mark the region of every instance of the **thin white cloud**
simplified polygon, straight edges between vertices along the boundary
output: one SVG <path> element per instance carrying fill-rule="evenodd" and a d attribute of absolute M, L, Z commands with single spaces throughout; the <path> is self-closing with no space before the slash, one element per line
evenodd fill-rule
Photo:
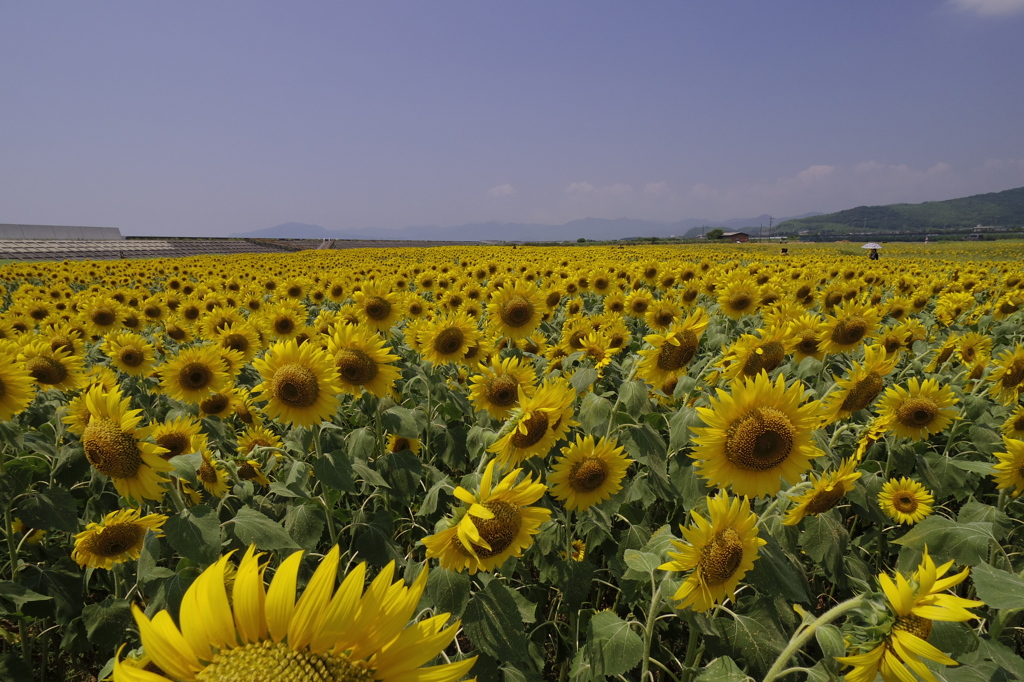
<path fill-rule="evenodd" d="M 518 193 L 513 185 L 506 183 L 490 188 L 486 193 L 487 196 L 492 198 L 499 197 L 505 197 L 514 195 Z"/>
<path fill-rule="evenodd" d="M 981 16 L 1004 16 L 1024 12 L 1024 0 L 947 0 L 947 4 L 951 7 L 960 11 L 971 12 Z"/>

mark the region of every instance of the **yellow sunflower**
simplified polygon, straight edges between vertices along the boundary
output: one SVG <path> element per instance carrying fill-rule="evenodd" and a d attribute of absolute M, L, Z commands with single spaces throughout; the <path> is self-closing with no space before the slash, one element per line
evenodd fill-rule
<path fill-rule="evenodd" d="M 608 499 L 622 488 L 621 482 L 632 461 L 623 454 L 624 448 L 617 445 L 617 440 L 600 438 L 595 444 L 594 436 L 577 436 L 575 442 L 562 449 L 562 456 L 556 458 L 552 473 L 546 477 L 553 497 L 564 502 L 566 509 L 584 511 L 591 506 Z"/>
<path fill-rule="evenodd" d="M 873 682 L 879 673 L 886 682 L 914 682 L 915 675 L 925 680 L 935 680 L 935 675 L 921 659 L 948 665 L 959 664 L 927 641 L 933 629 L 933 622 L 961 622 L 978 617 L 966 609 L 985 605 L 980 601 L 966 599 L 946 591 L 964 581 L 970 572 L 967 568 L 955 575 L 943 577 L 953 565 L 952 560 L 937 568 L 925 548 L 921 564 L 909 580 L 898 572 L 894 581 L 886 574 L 879 574 L 879 581 L 892 614 L 889 621 L 888 631 L 872 628 L 866 641 L 847 640 L 850 655 L 836 658 L 838 662 L 853 667 L 844 677 L 849 682 Z"/>
<path fill-rule="evenodd" d="M 980 358 L 990 356 L 993 343 L 991 338 L 975 332 L 968 332 L 961 337 L 957 351 L 961 361 L 966 365 L 972 365 Z"/>
<path fill-rule="evenodd" d="M 532 363 L 523 363 L 520 358 L 511 357 L 501 360 L 496 356 L 491 358 L 490 364 L 479 364 L 480 373 L 470 377 L 470 400 L 477 411 L 486 410 L 494 419 L 506 419 L 514 408 L 519 406 L 519 388 L 528 397 L 532 396 L 536 390 L 537 379 Z"/>
<path fill-rule="evenodd" d="M 723 287 L 717 290 L 717 295 L 720 312 L 733 319 L 740 319 L 743 315 L 753 314 L 760 305 L 761 297 L 759 288 L 754 280 L 745 277 L 733 278 Z"/>
<path fill-rule="evenodd" d="M 420 439 L 405 437 L 395 434 L 388 434 L 386 441 L 386 450 L 391 453 L 396 453 L 407 450 L 417 455 L 421 452 L 422 445 Z"/>
<path fill-rule="evenodd" d="M 247 428 L 238 438 L 238 452 L 242 455 L 249 455 L 255 447 L 262 447 L 279 449 L 283 447 L 283 442 L 279 436 L 265 427 L 261 426 Z"/>
<path fill-rule="evenodd" d="M 934 434 L 945 430 L 958 415 L 955 406 L 958 401 L 949 386 L 940 387 L 936 379 L 927 379 L 921 382 L 915 377 L 908 380 L 907 388 L 897 386 L 889 387 L 877 405 L 884 425 L 899 437 L 915 440 L 923 440 Z"/>
<path fill-rule="evenodd" d="M 862 476 L 856 469 L 858 464 L 857 458 L 852 457 L 843 461 L 839 468 L 825 473 L 821 477 L 811 472 L 810 477 L 812 489 L 792 499 L 793 506 L 788 510 L 783 525 L 796 525 L 807 515 L 817 515 L 828 511 L 837 505 L 854 487 L 854 482 Z"/>
<path fill-rule="evenodd" d="M 704 308 L 696 308 L 686 319 L 671 326 L 665 334 L 654 334 L 645 336 L 644 341 L 653 347 L 638 351 L 641 358 L 637 368 L 637 376 L 653 386 L 659 387 L 685 373 L 686 367 L 696 354 L 701 336 L 707 328 L 709 317 Z"/>
<path fill-rule="evenodd" d="M 110 357 L 112 365 L 122 372 L 131 376 L 147 376 L 151 371 L 155 361 L 155 355 L 153 347 L 147 340 L 136 334 L 129 332 L 112 332 L 104 337 L 103 350 Z"/>
<path fill-rule="evenodd" d="M 672 597 L 678 601 L 677 608 L 690 608 L 699 612 L 705 612 L 728 598 L 734 600 L 737 586 L 758 558 L 759 548 L 768 542 L 758 536 L 757 516 L 752 512 L 748 498 L 731 497 L 721 489 L 715 497 L 707 497 L 709 520 L 695 511 L 691 511 L 693 523 L 688 527 L 679 526 L 685 541 L 671 540 L 678 552 L 668 551 L 672 560 L 659 566 L 664 571 L 692 571 Z"/>
<path fill-rule="evenodd" d="M 678 320 L 682 317 L 682 307 L 671 298 L 666 297 L 653 301 L 644 317 L 651 330 L 656 331 L 663 331 L 667 330 Z"/>
<path fill-rule="evenodd" d="M 1009 438 L 1021 440 L 1024 439 L 1024 404 L 1017 406 L 1002 425 L 1001 430 L 1004 438 Z"/>
<path fill-rule="evenodd" d="M 339 567 L 339 551 L 336 545 L 321 561 L 300 596 L 296 586 L 304 552 L 296 552 L 283 561 L 266 589 L 262 556 L 250 547 L 239 564 L 230 594 L 225 585 L 229 556 L 225 556 L 205 570 L 191 585 L 182 599 L 177 625 L 166 609 L 149 618 L 137 607 L 132 608 L 145 652 L 163 675 L 140 670 L 115 659 L 114 682 L 196 682 L 202 680 L 295 681 L 398 682 L 454 682 L 471 670 L 476 658 L 422 668 L 447 647 L 459 631 L 459 621 L 446 627 L 451 614 L 443 613 L 411 624 L 430 572 L 424 567 L 410 587 L 395 578 L 395 562 L 389 563 L 363 592 L 367 565 L 362 562 L 335 586 Z"/>
<path fill-rule="evenodd" d="M 175 357 L 165 362 L 159 367 L 161 387 L 168 396 L 180 401 L 195 404 L 213 393 L 223 391 L 227 386 L 230 380 L 216 346 L 206 346 L 183 348 Z"/>
<path fill-rule="evenodd" d="M 551 510 L 530 505 L 542 498 L 547 489 L 545 485 L 528 476 L 516 484 L 522 470 L 516 468 L 492 488 L 496 460 L 492 460 L 484 470 L 477 495 L 460 486 L 452 493 L 465 505 L 457 509 L 454 516 L 447 520 L 447 528 L 423 539 L 428 558 L 437 558 L 443 568 L 460 572 L 466 570 L 473 574 L 479 571 L 493 571 L 504 563 L 508 558 L 521 556 L 523 551 L 533 544 L 532 536 L 538 533 L 541 525 L 550 518 Z"/>
<path fill-rule="evenodd" d="M 825 353 L 820 346 L 820 340 L 828 329 L 828 325 L 817 315 L 813 313 L 804 313 L 796 319 L 789 323 L 787 336 L 790 344 L 788 350 L 794 354 L 798 363 L 807 357 L 812 357 L 820 361 L 824 358 Z"/>
<path fill-rule="evenodd" d="M 214 336 L 221 347 L 237 351 L 241 353 L 245 363 L 249 363 L 262 348 L 260 336 L 256 329 L 246 321 L 241 321 L 228 324 L 218 329 Z"/>
<path fill-rule="evenodd" d="M 196 474 L 199 481 L 208 493 L 218 498 L 222 497 L 229 490 L 228 475 L 222 463 L 212 458 L 206 447 L 205 436 L 201 447 L 202 463 L 198 468 Z"/>
<path fill-rule="evenodd" d="M 653 303 L 654 299 L 652 293 L 645 288 L 641 288 L 630 293 L 627 297 L 625 303 L 625 311 L 627 315 L 637 318 L 643 318 Z"/>
<path fill-rule="evenodd" d="M 953 358 L 959 344 L 960 336 L 954 333 L 949 335 L 941 346 L 935 349 L 935 356 L 925 371 L 931 373 L 935 373 L 949 360 Z"/>
<path fill-rule="evenodd" d="M 827 354 L 832 354 L 849 352 L 855 349 L 868 339 L 874 336 L 881 316 L 876 307 L 852 300 L 845 301 L 834 309 L 834 314 L 826 315 L 826 323 L 827 327 L 820 339 L 819 348 Z"/>
<path fill-rule="evenodd" d="M 771 373 L 785 361 L 788 345 L 788 327 L 774 327 L 769 329 L 759 328 L 756 334 L 744 334 L 725 350 L 720 365 L 724 376 L 730 380 L 742 377 L 753 378 L 763 371 Z"/>
<path fill-rule="evenodd" d="M 54 350 L 44 341 L 33 341 L 22 347 L 17 359 L 25 368 L 41 389 L 73 390 L 82 386 L 84 382 L 84 363 L 81 357 L 73 355 L 65 349 Z"/>
<path fill-rule="evenodd" d="M 10 420 L 29 406 L 33 401 L 35 394 L 35 384 L 29 370 L 16 360 L 16 356 L 12 353 L 0 352 L 0 422 Z"/>
<path fill-rule="evenodd" d="M 280 301 L 263 311 L 263 319 L 272 337 L 277 340 L 284 340 L 293 339 L 306 332 L 306 322 L 308 318 L 308 311 L 300 302 L 288 299 Z"/>
<path fill-rule="evenodd" d="M 803 404 L 805 392 L 799 380 L 787 389 L 784 377 L 780 375 L 774 385 L 763 371 L 754 379 L 734 380 L 731 385 L 731 393 L 718 389 L 718 397 L 710 399 L 711 408 L 696 408 L 707 427 L 694 429 L 696 448 L 692 454 L 699 472 L 711 486 L 731 487 L 735 494 L 747 496 L 773 495 L 781 489 L 782 479 L 794 484 L 811 465 L 810 459 L 824 454 L 813 442 L 813 432 L 820 423 L 820 402 L 814 401 Z"/>
<path fill-rule="evenodd" d="M 211 394 L 199 402 L 200 417 L 214 417 L 223 419 L 228 417 L 234 413 L 234 406 L 235 392 L 234 389 Z"/>
<path fill-rule="evenodd" d="M 332 359 L 327 353 L 310 343 L 305 343 L 300 346 L 293 340 L 276 342 L 262 358 L 255 359 L 252 366 L 261 374 L 262 382 L 254 388 L 257 401 L 267 401 L 264 411 L 271 417 L 291 425 L 308 426 L 330 419 L 339 406 L 338 394 L 343 390 Z"/>
<path fill-rule="evenodd" d="M 879 505 L 886 515 L 898 523 L 912 525 L 922 520 L 933 512 L 934 497 L 923 485 L 904 476 L 900 479 L 891 479 L 884 484 L 882 490 L 878 495 Z"/>
<path fill-rule="evenodd" d="M 337 325 L 333 329 L 328 341 L 328 352 L 333 358 L 334 364 L 338 373 L 341 391 L 358 397 L 363 390 L 380 398 L 386 395 L 390 392 L 401 375 L 399 368 L 393 364 L 399 357 L 393 353 L 382 337 L 367 328 L 357 325 Z"/>
<path fill-rule="evenodd" d="M 573 423 L 574 407 L 576 392 L 564 378 L 544 382 L 533 396 L 527 396 L 523 388 L 519 387 L 519 407 L 514 410 L 510 419 L 502 430 L 502 436 L 488 450 L 496 454 L 501 465 L 518 465 L 526 459 L 535 456 L 543 457 L 547 455 L 559 439 L 563 437 Z"/>
<path fill-rule="evenodd" d="M 879 344 L 865 347 L 864 359 L 862 363 L 855 362 L 847 378 L 835 377 L 837 389 L 824 400 L 824 423 L 830 423 L 844 419 L 849 419 L 855 412 L 868 408 L 881 393 L 884 387 L 883 377 L 893 370 L 899 358 L 896 354 L 887 357 L 885 349 Z"/>
<path fill-rule="evenodd" d="M 270 481 L 263 472 L 263 465 L 256 460 L 248 459 L 236 463 L 236 468 L 237 474 L 240 479 L 254 482 L 264 487 L 270 487 Z"/>
<path fill-rule="evenodd" d="M 1016 499 L 1024 490 L 1024 441 L 1013 438 L 1004 438 L 1004 444 L 1007 451 L 994 453 L 999 462 L 993 466 L 997 470 L 993 477 L 999 490 L 1009 490 L 1012 497 Z"/>
<path fill-rule="evenodd" d="M 435 364 L 447 364 L 463 362 L 470 348 L 478 344 L 481 334 L 475 321 L 463 312 L 441 316 L 420 331 L 418 340 L 424 358 Z"/>
<path fill-rule="evenodd" d="M 386 332 L 401 319 L 401 311 L 399 294 L 392 293 L 390 285 L 378 282 L 370 282 L 363 285 L 361 289 L 353 294 L 356 312 L 360 321 L 376 331 L 381 332 Z"/>
<path fill-rule="evenodd" d="M 158 445 L 144 441 L 151 429 L 137 429 L 143 411 L 129 409 L 131 399 L 121 397 L 117 392 L 104 392 L 99 388 L 94 388 L 85 394 L 85 404 L 90 414 L 90 419 L 82 434 L 81 439 L 87 459 L 98 472 L 110 477 L 119 494 L 128 499 L 138 502 L 161 499 L 166 491 L 160 484 L 168 481 L 161 473 L 172 470 L 172 466 L 160 456 L 165 450 Z"/>
<path fill-rule="evenodd" d="M 161 529 L 168 517 L 161 514 L 150 514 L 142 517 L 140 509 L 122 509 L 107 514 L 101 523 L 89 523 L 85 531 L 75 534 L 75 545 L 71 556 L 81 567 L 112 569 L 114 565 L 139 558 L 147 532 L 151 530 L 159 537 L 163 536 Z"/>
<path fill-rule="evenodd" d="M 175 456 L 193 453 L 199 451 L 199 436 L 201 432 L 201 424 L 193 417 L 185 415 L 153 426 L 151 432 L 152 439 L 166 451 L 161 456 L 165 459 L 170 459 Z"/>
<path fill-rule="evenodd" d="M 989 375 L 992 385 L 989 391 L 989 395 L 1007 405 L 1015 404 L 1024 390 L 1024 346 L 1016 344 L 1013 351 L 1004 350 L 997 360 L 994 371 Z"/>
<path fill-rule="evenodd" d="M 98 296 L 79 304 L 79 310 L 82 316 L 82 320 L 86 325 L 89 332 L 95 336 L 102 336 L 109 332 L 121 327 L 120 321 L 125 309 L 121 304 L 102 296 Z"/>
<path fill-rule="evenodd" d="M 522 280 L 513 280 L 492 293 L 490 301 L 487 305 L 488 323 L 494 332 L 509 338 L 516 339 L 528 337 L 540 324 L 545 307 L 543 296 L 535 284 Z"/>

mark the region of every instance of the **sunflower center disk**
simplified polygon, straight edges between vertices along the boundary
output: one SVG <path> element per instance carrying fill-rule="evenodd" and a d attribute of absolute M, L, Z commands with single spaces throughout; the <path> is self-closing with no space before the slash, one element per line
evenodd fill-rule
<path fill-rule="evenodd" d="M 807 331 L 802 333 L 800 341 L 797 343 L 797 347 L 804 355 L 813 355 L 817 353 L 819 341 L 816 335 L 813 331 Z"/>
<path fill-rule="evenodd" d="M 101 532 L 93 534 L 89 539 L 89 549 L 91 553 L 107 557 L 115 557 L 133 548 L 145 534 L 146 530 L 144 526 L 131 523 L 114 523 L 103 528 Z"/>
<path fill-rule="evenodd" d="M 724 583 L 732 577 L 741 563 L 743 556 L 743 544 L 738 534 L 731 528 L 727 528 L 714 536 L 702 550 L 698 566 L 699 573 L 707 585 L 716 586 Z"/>
<path fill-rule="evenodd" d="M 507 408 L 512 407 L 516 403 L 518 396 L 518 383 L 513 377 L 506 375 L 501 375 L 494 378 L 487 387 L 486 394 L 487 401 L 493 405 L 503 408 Z"/>
<path fill-rule="evenodd" d="M 590 493 L 600 488 L 607 479 L 608 471 L 606 463 L 602 460 L 597 458 L 587 458 L 573 465 L 568 476 L 568 485 L 575 491 L 579 493 Z"/>
<path fill-rule="evenodd" d="M 752 297 L 746 293 L 740 293 L 732 295 L 728 298 L 727 303 L 728 307 L 733 311 L 742 312 L 750 308 L 753 302 Z"/>
<path fill-rule="evenodd" d="M 249 347 L 248 339 L 242 334 L 229 334 L 223 338 L 222 345 L 227 348 L 245 353 L 248 351 Z"/>
<path fill-rule="evenodd" d="M 279 335 L 286 335 L 292 333 L 295 328 L 295 322 L 289 317 L 277 317 L 273 324 L 275 332 Z"/>
<path fill-rule="evenodd" d="M 202 682 L 372 682 L 374 671 L 360 663 L 354 663 L 343 655 L 313 654 L 307 651 L 293 651 L 284 644 L 262 641 L 243 646 L 219 651 L 210 664 L 196 674 L 196 679 Z"/>
<path fill-rule="evenodd" d="M 447 327 L 438 333 L 433 340 L 433 347 L 435 351 L 442 355 L 452 355 L 458 352 L 462 347 L 465 340 L 465 336 L 462 330 L 457 327 Z"/>
<path fill-rule="evenodd" d="M 518 427 L 511 439 L 513 446 L 520 449 L 529 448 L 542 440 L 547 433 L 550 421 L 546 413 L 540 411 L 536 411 L 531 414 L 530 418 L 520 422 L 521 427 L 524 423 L 528 432 L 524 433 Z"/>
<path fill-rule="evenodd" d="M 6 390 L 4 382 L 2 378 L 0 378 L 0 399 L 2 399 L 6 394 Z"/>
<path fill-rule="evenodd" d="M 372 381 L 377 375 L 379 370 L 375 361 L 367 354 L 361 350 L 352 348 L 339 350 L 335 358 L 335 364 L 342 379 L 349 384 L 362 386 Z"/>
<path fill-rule="evenodd" d="M 852 345 L 858 343 L 864 336 L 867 332 L 868 328 L 867 320 L 859 316 L 853 316 L 847 319 L 839 321 L 832 330 L 830 337 L 833 342 L 842 345 Z"/>
<path fill-rule="evenodd" d="M 273 394 L 276 398 L 290 407 L 301 408 L 306 408 L 315 404 L 320 394 L 319 386 L 316 375 L 311 369 L 296 363 L 289 363 L 278 369 L 274 376 L 273 383 Z"/>
<path fill-rule="evenodd" d="M 59 384 L 67 378 L 68 374 L 67 370 L 62 363 L 52 358 L 40 356 L 38 356 L 29 360 L 26 364 L 26 368 L 36 381 L 41 384 L 54 385 Z"/>
<path fill-rule="evenodd" d="M 756 408 L 735 422 L 728 430 L 725 445 L 726 455 L 730 462 L 743 469 L 755 471 L 767 471 L 785 462 L 793 447 L 795 438 L 795 429 L 785 414 L 773 408 Z"/>
<path fill-rule="evenodd" d="M 845 496 L 845 488 L 842 485 L 818 491 L 807 504 L 806 509 L 809 514 L 815 515 L 823 513 L 831 509 Z"/>
<path fill-rule="evenodd" d="M 896 622 L 895 628 L 908 632 L 926 641 L 932 632 L 932 621 L 913 614 L 899 617 Z"/>
<path fill-rule="evenodd" d="M 164 459 L 169 459 L 182 454 L 185 454 L 187 450 L 191 449 L 191 440 L 188 435 L 181 433 L 168 433 L 155 438 L 158 445 L 168 450 L 168 452 L 161 455 Z"/>
<path fill-rule="evenodd" d="M 530 323 L 534 317 L 534 307 L 532 303 L 521 295 L 516 295 L 511 297 L 501 305 L 499 315 L 503 323 L 510 328 L 517 329 Z"/>
<path fill-rule="evenodd" d="M 95 325 L 103 327 L 112 325 L 116 320 L 116 316 L 113 311 L 106 309 L 98 309 L 93 312 L 90 319 Z"/>
<path fill-rule="evenodd" d="M 1007 388 L 1012 388 L 1024 381 L 1024 359 L 1018 357 L 1007 370 L 1001 380 L 1002 385 Z"/>
<path fill-rule="evenodd" d="M 657 357 L 656 365 L 659 370 L 666 371 L 678 371 L 687 365 L 693 357 L 697 349 L 698 341 L 695 333 L 689 329 L 675 335 L 675 339 L 679 341 L 679 346 L 669 343 L 663 344 Z"/>
<path fill-rule="evenodd" d="M 761 346 L 761 369 L 770 372 L 779 366 L 785 360 L 785 346 L 779 341 L 769 341 Z"/>
<path fill-rule="evenodd" d="M 134 478 L 143 462 L 136 441 L 132 435 L 124 433 L 117 424 L 108 418 L 92 418 L 85 430 L 82 437 L 83 446 L 88 460 L 98 471 L 113 478 Z"/>
<path fill-rule="evenodd" d="M 903 492 L 896 494 L 893 498 L 892 503 L 896 510 L 904 514 L 913 514 L 917 509 L 919 504 L 914 495 L 908 492 Z"/>
<path fill-rule="evenodd" d="M 200 408 L 204 413 L 212 415 L 218 414 L 227 408 L 230 402 L 229 398 L 222 394 L 214 394 L 213 396 L 200 402 Z"/>
<path fill-rule="evenodd" d="M 119 356 L 120 361 L 125 365 L 129 367 L 137 367 L 141 365 L 144 360 L 144 355 L 139 349 L 133 348 L 128 348 L 122 350 Z"/>
<path fill-rule="evenodd" d="M 499 500 L 483 504 L 495 517 L 491 519 L 483 519 L 476 517 L 471 517 L 481 536 L 490 546 L 490 550 L 474 545 L 474 549 L 480 558 L 488 558 L 499 555 L 511 546 L 518 534 L 522 524 L 522 516 L 519 508 L 511 503 Z"/>
<path fill-rule="evenodd" d="M 239 465 L 237 469 L 237 472 L 240 478 L 244 480 L 254 480 L 259 475 L 256 469 L 250 462 L 246 462 Z"/>
<path fill-rule="evenodd" d="M 883 382 L 880 376 L 876 372 L 871 372 L 865 377 L 850 388 L 841 406 L 841 410 L 852 412 L 867 408 L 871 404 L 881 391 L 883 387 Z"/>
<path fill-rule="evenodd" d="M 205 484 L 213 485 L 218 482 L 217 470 L 209 462 L 205 461 L 197 470 L 197 475 Z"/>
<path fill-rule="evenodd" d="M 211 369 L 203 363 L 194 362 L 186 364 L 179 372 L 178 377 L 180 385 L 188 390 L 196 391 L 204 389 L 211 383 L 213 376 Z"/>
<path fill-rule="evenodd" d="M 383 298 L 378 296 L 374 296 L 367 299 L 364 304 L 363 309 L 366 315 L 371 319 L 379 321 L 387 319 L 391 311 L 391 304 Z"/>
<path fill-rule="evenodd" d="M 904 426 L 912 428 L 918 428 L 927 426 L 935 419 L 938 413 L 938 408 L 934 402 L 925 398 L 913 398 L 903 403 L 896 411 L 897 420 Z"/>

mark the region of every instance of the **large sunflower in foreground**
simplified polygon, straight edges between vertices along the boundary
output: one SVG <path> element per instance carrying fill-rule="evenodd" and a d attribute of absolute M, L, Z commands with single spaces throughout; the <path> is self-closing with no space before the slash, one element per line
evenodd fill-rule
<path fill-rule="evenodd" d="M 498 455 L 498 460 L 504 465 L 518 465 L 528 458 L 537 456 L 545 457 L 572 424 L 576 391 L 563 379 L 559 378 L 553 381 L 545 382 L 533 396 L 528 396 L 520 386 L 519 399 L 520 405 L 502 430 L 503 435 L 488 450 Z"/>
<path fill-rule="evenodd" d="M 147 531 L 152 530 L 159 536 L 163 535 L 161 528 L 168 517 L 161 514 L 150 514 L 142 517 L 139 509 L 123 509 L 108 513 L 101 523 L 89 523 L 85 531 L 75 535 L 75 544 L 71 557 L 82 567 L 110 569 L 116 564 L 139 558 Z"/>
<path fill-rule="evenodd" d="M 437 558 L 443 568 L 458 571 L 468 570 L 472 575 L 479 571 L 493 571 L 504 563 L 509 557 L 522 555 L 522 551 L 533 544 L 532 536 L 538 533 L 541 525 L 550 518 L 551 510 L 531 505 L 543 496 L 547 487 L 528 476 L 516 484 L 522 470 L 515 469 L 501 479 L 497 485 L 492 485 L 497 460 L 493 460 L 486 466 L 476 495 L 460 486 L 452 493 L 467 506 L 458 508 L 445 529 L 423 539 L 428 558 Z"/>
<path fill-rule="evenodd" d="M 988 394 L 1006 405 L 1012 405 L 1018 401 L 1019 397 L 1024 391 L 1024 346 L 1017 343 L 1013 351 L 1005 350 L 1001 353 L 995 364 L 995 368 L 988 378 L 993 382 Z"/>
<path fill-rule="evenodd" d="M 82 433 L 81 440 L 86 457 L 96 470 L 110 478 L 119 494 L 128 499 L 136 501 L 161 500 L 166 490 L 159 484 L 168 481 L 161 473 L 172 470 L 172 466 L 161 457 L 164 448 L 143 440 L 149 433 L 149 429 L 137 429 L 141 416 L 141 410 L 130 410 L 130 398 L 121 399 L 120 393 L 114 392 L 107 393 L 97 386 L 86 393 L 84 403 L 90 414 L 90 418 Z"/>
<path fill-rule="evenodd" d="M 958 401 L 949 386 L 940 387 L 936 379 L 926 379 L 921 383 L 915 376 L 908 380 L 907 387 L 895 386 L 888 388 L 877 405 L 884 425 L 899 437 L 908 438 L 912 440 L 922 440 L 947 428 L 957 416 L 957 410 L 954 406 Z"/>
<path fill-rule="evenodd" d="M 834 377 L 837 389 L 824 400 L 824 410 L 826 423 L 850 418 L 855 412 L 868 408 L 883 390 L 884 386 L 883 377 L 892 371 L 899 359 L 899 354 L 887 356 L 884 348 L 880 345 L 866 346 L 863 362 L 855 364 L 846 378 Z"/>
<path fill-rule="evenodd" d="M 206 346 L 184 348 L 173 358 L 167 361 L 159 367 L 161 386 L 164 392 L 172 398 L 185 402 L 196 404 L 213 393 L 219 392 L 227 387 L 230 379 L 216 346 Z"/>
<path fill-rule="evenodd" d="M 293 340 L 275 342 L 262 358 L 254 359 L 253 366 L 261 375 L 263 381 L 252 390 L 260 394 L 255 399 L 268 402 L 263 410 L 271 417 L 292 425 L 309 426 L 328 419 L 334 414 L 339 404 L 338 395 L 341 391 L 341 385 L 332 358 L 325 352 L 310 342 L 299 345 Z"/>
<path fill-rule="evenodd" d="M 528 337 L 540 324 L 545 308 L 543 297 L 535 284 L 522 280 L 516 280 L 507 283 L 492 294 L 487 307 L 488 323 L 495 332 L 508 338 L 517 339 Z"/>
<path fill-rule="evenodd" d="M 914 682 L 914 674 L 925 680 L 935 680 L 935 676 L 922 659 L 948 665 L 959 664 L 927 641 L 933 629 L 933 622 L 962 622 L 978 617 L 966 609 L 985 605 L 980 601 L 966 599 L 946 591 L 962 582 L 968 576 L 969 568 L 948 577 L 943 577 L 953 565 L 952 561 L 936 567 L 926 548 L 920 565 L 910 579 L 897 572 L 895 581 L 886 574 L 879 574 L 879 581 L 892 614 L 887 623 L 847 638 L 850 655 L 836 658 L 839 662 L 852 667 L 845 677 L 848 682 L 872 682 L 880 672 L 886 682 Z"/>
<path fill-rule="evenodd" d="M 638 355 L 642 356 L 637 368 L 637 376 L 653 386 L 659 387 L 669 380 L 677 378 L 686 371 L 686 367 L 696 354 L 699 346 L 699 339 L 708 326 L 709 318 L 704 308 L 697 308 L 685 320 L 670 327 L 665 334 L 652 334 L 644 337 L 644 341 L 652 346 L 650 349 L 640 350 Z"/>
<path fill-rule="evenodd" d="M 83 359 L 62 348 L 54 350 L 43 340 L 31 342 L 22 347 L 18 355 L 19 360 L 41 389 L 56 389 L 64 391 L 80 388 L 85 379 Z"/>
<path fill-rule="evenodd" d="M 511 357 L 501 360 L 496 356 L 491 358 L 489 364 L 480 363 L 479 367 L 480 373 L 470 377 L 470 400 L 477 411 L 486 410 L 494 419 L 506 419 L 515 407 L 519 406 L 519 388 L 528 397 L 532 396 L 535 390 L 537 381 L 535 371 L 531 363 L 523 363 L 520 358 Z"/>
<path fill-rule="evenodd" d="M 813 441 L 812 435 L 820 420 L 820 403 L 815 400 L 802 405 L 805 393 L 799 380 L 787 389 L 782 374 L 773 385 L 765 372 L 753 379 L 732 381 L 729 393 L 719 388 L 717 399 L 710 398 L 711 408 L 696 408 L 707 427 L 692 429 L 698 435 L 695 441 L 697 447 L 692 454 L 699 472 L 711 486 L 731 487 L 735 494 L 749 496 L 773 495 L 779 491 L 782 479 L 794 484 L 811 465 L 810 460 L 823 454 Z"/>
<path fill-rule="evenodd" d="M 1009 490 L 1013 498 L 1019 497 L 1024 490 L 1024 441 L 1012 438 L 1004 438 L 1005 452 L 994 453 L 999 462 L 993 466 L 997 470 L 993 477 L 999 490 Z"/>
<path fill-rule="evenodd" d="M 0 353 L 0 422 L 9 420 L 29 406 L 32 402 L 35 394 L 35 387 L 31 373 L 19 363 L 13 353 Z"/>
<path fill-rule="evenodd" d="M 552 473 L 546 477 L 553 497 L 564 502 L 567 509 L 583 511 L 595 504 L 608 499 L 622 488 L 621 482 L 632 461 L 623 454 L 624 448 L 613 439 L 600 438 L 596 442 L 592 435 L 582 436 L 578 435 L 575 442 L 561 450 L 562 456 L 556 458 Z"/>
<path fill-rule="evenodd" d="M 856 470 L 859 459 L 852 457 L 845 460 L 838 469 L 829 471 L 819 476 L 813 473 L 810 474 L 811 489 L 792 499 L 793 505 L 787 512 L 782 525 L 796 525 L 807 515 L 815 516 L 828 511 L 836 506 L 846 494 L 853 490 L 855 481 L 861 477 L 861 473 Z"/>
<path fill-rule="evenodd" d="M 339 377 L 339 384 L 341 391 L 358 397 L 363 390 L 380 398 L 387 395 L 401 375 L 400 370 L 393 363 L 400 358 L 393 353 L 382 337 L 365 327 L 358 325 L 335 325 L 328 340 L 328 353 L 332 358 Z"/>
<path fill-rule="evenodd" d="M 167 610 L 159 611 L 151 620 L 137 606 L 132 609 L 146 654 L 162 674 L 152 673 L 114 660 L 114 682 L 362 682 L 449 682 L 462 678 L 474 664 L 475 658 L 423 668 L 446 648 L 459 630 L 459 621 L 445 628 L 451 614 L 443 613 L 409 625 L 426 584 L 428 571 L 425 567 L 411 586 L 394 579 L 395 562 L 388 564 L 364 591 L 366 563 L 359 564 L 335 587 L 339 565 L 339 550 L 335 546 L 321 561 L 299 597 L 296 589 L 303 551 L 296 552 L 282 562 L 267 590 L 260 556 L 251 546 L 239 564 L 229 596 L 225 584 L 228 556 L 224 556 L 196 578 L 183 597 L 177 624 Z"/>
<path fill-rule="evenodd" d="M 730 496 L 722 489 L 715 497 L 707 497 L 709 520 L 691 510 L 692 524 L 687 527 L 680 526 L 684 541 L 671 540 L 678 552 L 667 552 L 672 560 L 659 566 L 661 570 L 676 571 L 693 570 L 673 596 L 678 601 L 677 608 L 689 608 L 703 613 L 728 598 L 734 600 L 737 586 L 746 573 L 751 570 L 758 557 L 758 548 L 768 542 L 758 536 L 757 517 L 751 510 L 749 499 Z"/>

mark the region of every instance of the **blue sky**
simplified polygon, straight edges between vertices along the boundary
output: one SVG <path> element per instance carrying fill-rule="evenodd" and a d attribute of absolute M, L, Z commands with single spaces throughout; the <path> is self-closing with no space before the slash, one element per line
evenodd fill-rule
<path fill-rule="evenodd" d="M 394 2 L 155 2 L 43 3 L 0 0 L 0 222 L 119 226 L 125 234 L 224 235 L 297 220 L 339 230 L 490 221 L 559 223 L 579 218 L 717 219 L 839 210 L 857 205 L 942 199 L 1024 186 L 1024 0 L 911 0 L 846 3 L 780 0 L 739 2 L 468 1 Z"/>

